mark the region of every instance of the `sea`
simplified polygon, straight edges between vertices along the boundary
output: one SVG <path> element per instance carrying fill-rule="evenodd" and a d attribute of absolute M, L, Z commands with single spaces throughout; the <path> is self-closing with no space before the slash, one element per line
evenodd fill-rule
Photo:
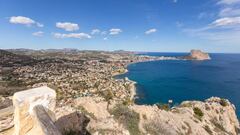
<path fill-rule="evenodd" d="M 170 100 L 173 100 L 173 104 L 177 105 L 186 100 L 198 100 L 203 101 L 208 98 L 215 96 L 228 99 L 232 103 L 235 105 L 238 118 L 240 117 L 240 54 L 233 54 L 214 53 L 210 54 L 211 60 L 202 61 L 186 60 L 165 60 L 145 62 L 131 64 L 127 67 L 129 72 L 115 77 L 118 78 L 123 78 L 127 77 L 131 80 L 136 81 L 137 95 L 136 104 L 145 104 L 166 103 Z M 159 56 L 180 56 L 187 55 L 187 53 L 150 53 L 143 53 L 140 55 Z"/>

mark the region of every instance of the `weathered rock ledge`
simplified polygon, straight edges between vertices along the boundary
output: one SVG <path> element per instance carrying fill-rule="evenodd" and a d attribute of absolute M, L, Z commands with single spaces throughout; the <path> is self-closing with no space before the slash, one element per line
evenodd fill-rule
<path fill-rule="evenodd" d="M 84 98 L 80 98 L 75 101 L 75 105 L 79 107 L 87 113 L 87 115 L 90 119 L 87 129 L 93 134 L 117 134 L 124 135 L 133 134 L 170 135 L 182 134 L 201 135 L 227 135 L 231 134 L 234 135 L 238 135 L 240 132 L 239 122 L 235 113 L 235 109 L 234 105 L 227 100 L 216 97 L 209 98 L 205 102 L 197 101 L 186 101 L 182 103 L 176 107 L 169 108 L 165 105 L 161 106 L 155 105 L 152 106 L 148 105 L 125 105 L 114 102 L 112 102 L 109 106 L 107 102 L 100 98 L 91 98 L 88 97 Z"/>
<path fill-rule="evenodd" d="M 173 107 L 169 104 L 143 105 L 137 105 L 130 102 L 120 102 L 115 100 L 107 101 L 103 98 L 99 97 L 81 97 L 74 100 L 74 104 L 70 106 L 64 106 L 55 108 L 55 92 L 47 87 L 24 91 L 24 93 L 15 94 L 13 99 L 15 107 L 14 122 L 14 132 L 0 132 L 0 134 L 6 135 L 14 133 L 17 135 L 25 135 L 23 134 L 33 135 L 37 134 L 44 135 L 75 134 L 112 135 L 137 135 L 141 134 L 158 135 L 238 135 L 240 132 L 239 122 L 236 115 L 234 105 L 227 100 L 216 97 L 209 98 L 203 102 L 199 101 L 186 101 L 177 106 Z"/>

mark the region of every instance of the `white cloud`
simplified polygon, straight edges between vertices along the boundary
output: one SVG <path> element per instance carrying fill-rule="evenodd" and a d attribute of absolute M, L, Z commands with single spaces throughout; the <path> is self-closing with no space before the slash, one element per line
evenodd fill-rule
<path fill-rule="evenodd" d="M 108 40 L 108 38 L 106 37 L 104 38 L 102 39 L 104 40 Z"/>
<path fill-rule="evenodd" d="M 35 21 L 32 19 L 27 17 L 21 16 L 12 16 L 11 18 L 10 16 L 9 22 L 13 24 L 20 24 L 28 26 L 35 25 L 39 27 L 43 27 L 43 24 L 40 23 Z"/>
<path fill-rule="evenodd" d="M 228 5 L 240 3 L 240 0 L 220 0 L 216 3 L 219 4 L 227 4 Z"/>
<path fill-rule="evenodd" d="M 219 16 L 222 17 L 229 17 L 240 16 L 240 9 L 236 9 L 232 7 L 228 7 L 221 9 L 219 13 Z"/>
<path fill-rule="evenodd" d="M 154 29 L 150 29 L 145 32 L 145 34 L 148 34 L 146 35 L 157 32 L 157 29 L 153 28 Z"/>
<path fill-rule="evenodd" d="M 106 35 L 107 33 L 107 31 L 103 31 L 102 30 L 101 35 Z"/>
<path fill-rule="evenodd" d="M 185 28 L 183 31 L 192 36 L 207 40 L 217 44 L 239 44 L 240 40 L 240 10 L 239 8 L 240 4 L 240 0 L 219 0 L 215 3 L 221 8 L 217 14 L 219 18 L 216 19 L 212 22 L 206 25 L 199 28 Z M 204 17 L 207 15 L 203 14 L 202 14 L 200 18 Z"/>
<path fill-rule="evenodd" d="M 123 31 L 121 29 L 117 28 L 113 28 L 109 30 L 110 33 L 108 34 L 112 35 L 116 35 L 121 33 Z"/>
<path fill-rule="evenodd" d="M 91 32 L 92 35 L 99 34 L 101 31 L 98 29 L 93 29 Z"/>
<path fill-rule="evenodd" d="M 56 38 L 73 38 L 84 39 L 88 39 L 92 38 L 89 34 L 83 33 L 71 33 L 67 34 L 57 33 L 53 33 L 53 36 Z"/>
<path fill-rule="evenodd" d="M 224 17 L 226 18 L 221 18 L 214 21 L 212 24 L 213 25 L 217 27 L 220 26 L 231 26 L 240 25 L 240 17 Z"/>
<path fill-rule="evenodd" d="M 212 41 L 218 44 L 238 44 L 240 41 L 240 17 L 227 17 L 225 18 L 221 18 L 216 20 L 210 24 L 204 27 L 195 29 L 184 29 L 184 32 L 188 33 L 191 36 L 198 37 L 202 39 L 206 39 L 210 41 Z"/>
<path fill-rule="evenodd" d="M 36 25 L 39 27 L 44 27 L 44 25 L 40 23 L 37 22 Z"/>
<path fill-rule="evenodd" d="M 33 36 L 38 36 L 39 37 L 43 36 L 44 32 L 40 31 L 32 33 Z"/>
<path fill-rule="evenodd" d="M 79 28 L 78 24 L 67 22 L 57 22 L 56 25 L 57 28 L 63 29 L 67 31 L 74 31 L 79 30 Z"/>

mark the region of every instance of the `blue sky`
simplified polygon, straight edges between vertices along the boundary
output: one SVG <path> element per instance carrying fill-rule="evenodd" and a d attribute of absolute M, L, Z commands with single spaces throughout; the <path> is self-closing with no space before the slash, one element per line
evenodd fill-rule
<path fill-rule="evenodd" d="M 149 51 L 172 52 L 186 52 L 192 49 L 200 49 L 210 52 L 232 52 L 236 53 L 240 52 L 240 0 L 0 0 L 0 48 L 27 48 L 36 49 L 59 48 L 77 48 L 83 50 L 116 50 L 121 49 L 133 51 Z"/>

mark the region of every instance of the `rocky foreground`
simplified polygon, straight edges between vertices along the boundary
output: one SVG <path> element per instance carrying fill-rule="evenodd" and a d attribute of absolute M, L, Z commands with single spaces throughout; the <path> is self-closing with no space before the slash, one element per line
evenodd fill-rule
<path fill-rule="evenodd" d="M 215 97 L 208 99 L 204 102 L 196 101 L 188 101 L 184 102 L 178 106 L 170 108 L 166 105 L 155 105 L 151 106 L 143 105 L 128 105 L 112 103 L 108 108 L 108 103 L 102 99 L 98 98 L 80 98 L 75 101 L 76 105 L 87 113 L 90 120 L 87 127 L 88 131 L 93 134 L 127 134 L 136 135 L 140 134 L 163 135 L 176 135 L 180 134 L 187 135 L 209 135 L 207 134 L 216 135 L 228 135 L 230 134 L 235 135 L 239 134 L 239 122 L 235 113 L 235 109 L 233 105 L 227 100 Z"/>
<path fill-rule="evenodd" d="M 115 102 L 114 100 L 108 101 L 101 97 L 81 97 L 74 100 L 74 104 L 70 106 L 55 107 L 56 97 L 56 93 L 52 89 L 45 87 L 44 87 L 21 92 L 14 94 L 13 100 L 15 108 L 14 117 L 14 124 L 7 129 L 0 132 L 0 134 L 7 135 L 15 134 L 20 135 L 36 135 L 34 134 L 43 135 L 75 135 L 82 134 L 105 135 L 143 135 L 147 134 L 152 135 L 238 135 L 240 132 L 239 122 L 235 113 L 235 107 L 228 100 L 215 97 L 209 98 L 203 102 L 197 101 L 186 101 L 175 107 L 171 107 L 170 104 L 157 104 L 152 106 L 148 105 L 136 105 L 129 102 Z M 1 123 L 1 126 L 6 125 L 11 123 Z"/>

